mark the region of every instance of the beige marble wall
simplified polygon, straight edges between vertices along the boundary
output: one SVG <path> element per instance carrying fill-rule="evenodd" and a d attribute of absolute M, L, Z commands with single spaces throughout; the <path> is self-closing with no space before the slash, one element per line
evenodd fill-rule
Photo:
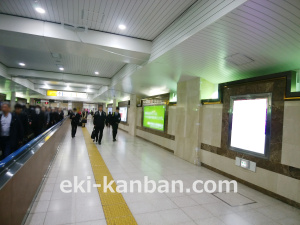
<path fill-rule="evenodd" d="M 117 100 L 115 99 L 113 99 L 113 102 L 112 109 L 114 113 L 116 110 L 117 104 Z"/>
<path fill-rule="evenodd" d="M 136 95 L 132 94 L 130 96 L 130 107 L 128 111 L 128 123 L 129 125 L 128 130 L 129 134 L 134 136 L 136 135 L 136 131 L 137 113 L 137 109 L 136 105 L 137 101 Z"/>
<path fill-rule="evenodd" d="M 136 126 L 137 126 L 141 127 L 142 125 L 142 121 L 141 123 L 142 119 L 142 109 L 143 111 L 142 107 L 137 107 L 136 122 Z"/>
<path fill-rule="evenodd" d="M 203 143 L 217 147 L 221 147 L 221 141 L 222 121 L 222 113 L 223 105 L 221 104 L 213 104 L 211 105 L 206 105 L 202 106 L 202 118 L 201 129 L 202 135 L 201 133 L 202 139 L 202 143 Z"/>
<path fill-rule="evenodd" d="M 285 101 L 284 106 L 284 118 L 283 131 L 282 152 L 281 163 L 287 165 L 292 166 L 298 168 L 300 168 L 300 101 Z"/>
<path fill-rule="evenodd" d="M 235 161 L 232 159 L 203 150 L 201 150 L 200 154 L 201 162 L 225 172 L 239 178 L 247 181 L 258 186 L 275 193 L 300 203 L 300 180 L 299 180 L 286 176 L 260 168 L 257 168 L 256 173 L 244 169 L 240 167 L 235 166 Z"/>
<path fill-rule="evenodd" d="M 174 140 L 173 140 L 156 135 L 142 130 L 137 129 L 136 131 L 136 135 L 150 141 L 163 147 L 167 148 L 171 150 L 174 150 L 176 145 Z"/>
<path fill-rule="evenodd" d="M 129 126 L 127 125 L 125 125 L 121 123 L 119 125 L 119 129 L 129 132 Z"/>
<path fill-rule="evenodd" d="M 196 160 L 198 158 L 199 140 L 199 113 L 198 109 L 199 105 L 200 87 L 200 78 L 196 78 L 185 81 L 177 83 L 177 100 L 176 113 L 175 136 L 176 147 L 175 150 L 175 155 L 179 157 L 192 163 L 197 163 Z"/>
<path fill-rule="evenodd" d="M 256 185 L 292 200 L 300 203 L 300 180 L 299 180 L 261 168 L 257 168 L 255 173 L 236 166 L 235 165 L 235 160 L 203 150 L 200 150 L 200 156 L 201 162 Z M 300 101 L 295 101 L 289 102 L 285 102 L 284 116 L 283 135 L 282 158 L 282 163 L 299 168 L 300 164 L 300 117 L 299 119 L 300 111 Z M 205 105 L 201 107 L 201 129 L 202 143 L 203 143 L 217 147 L 221 147 L 222 110 L 223 107 L 220 103 L 215 105 Z"/>
<path fill-rule="evenodd" d="M 167 133 L 171 135 L 175 135 L 175 131 L 176 119 L 176 106 L 169 106 L 168 109 L 168 129 Z"/>
<path fill-rule="evenodd" d="M 83 107 L 83 102 L 73 102 L 72 104 L 72 108 L 76 108 L 78 113 L 80 111 L 81 111 Z"/>

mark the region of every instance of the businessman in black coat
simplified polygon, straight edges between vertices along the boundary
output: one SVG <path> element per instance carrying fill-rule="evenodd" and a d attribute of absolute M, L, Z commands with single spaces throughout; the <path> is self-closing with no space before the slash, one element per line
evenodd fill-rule
<path fill-rule="evenodd" d="M 110 118 L 110 122 L 112 126 L 113 141 L 116 141 L 116 137 L 118 129 L 118 126 L 121 121 L 121 117 L 119 111 L 119 107 L 117 107 L 116 110 L 117 111 L 113 113 Z"/>
<path fill-rule="evenodd" d="M 73 112 L 70 113 L 71 125 L 72 126 L 71 133 L 72 138 L 74 138 L 76 134 L 78 124 L 80 119 L 80 115 L 77 113 L 77 109 L 75 108 L 74 107 Z"/>
<path fill-rule="evenodd" d="M 101 104 L 99 107 L 99 110 L 95 112 L 94 119 L 94 124 L 96 135 L 96 142 L 98 142 L 100 146 L 101 144 L 103 134 L 103 130 L 105 125 L 106 118 L 106 114 L 103 110 L 103 106 Z M 99 133 L 99 137 L 98 135 Z"/>
<path fill-rule="evenodd" d="M 6 102 L 3 102 L 1 106 L 2 112 L 3 112 L 0 116 L 0 150 L 2 151 L 2 155 L 0 156 L 0 160 L 4 159 L 6 157 L 12 153 L 16 150 L 17 150 L 20 144 L 23 139 L 23 128 L 19 118 L 15 113 L 11 113 L 10 108 L 10 104 Z"/>

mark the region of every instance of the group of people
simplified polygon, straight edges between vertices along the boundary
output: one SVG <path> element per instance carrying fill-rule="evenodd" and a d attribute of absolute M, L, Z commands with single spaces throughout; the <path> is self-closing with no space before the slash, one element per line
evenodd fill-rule
<path fill-rule="evenodd" d="M 96 141 L 100 146 L 102 140 L 104 127 L 108 124 L 112 126 L 112 129 L 113 141 L 116 141 L 116 138 L 119 122 L 120 124 L 121 118 L 119 111 L 119 107 L 116 108 L 116 112 L 112 113 L 113 114 L 106 115 L 106 112 L 103 111 L 103 107 L 104 106 L 100 105 L 97 111 L 92 115 L 93 117 L 94 133 L 94 137 L 93 141 Z M 80 120 L 80 114 L 78 113 L 76 108 L 74 108 L 70 115 L 71 123 L 72 128 L 71 133 L 72 138 L 75 137 L 76 132 L 78 124 Z"/>
<path fill-rule="evenodd" d="M 1 104 L 0 123 L 0 149 L 2 153 L 0 157 L 1 160 L 9 155 L 20 147 L 27 143 L 30 140 L 38 136 L 46 130 L 64 118 L 64 111 L 60 108 L 56 108 L 36 106 L 31 105 L 28 107 L 17 103 L 14 107 L 14 112 L 11 108 L 9 102 L 4 102 Z"/>

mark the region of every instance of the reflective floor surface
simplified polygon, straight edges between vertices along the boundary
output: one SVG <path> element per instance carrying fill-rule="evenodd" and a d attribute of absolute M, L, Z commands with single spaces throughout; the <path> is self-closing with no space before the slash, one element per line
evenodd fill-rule
<path fill-rule="evenodd" d="M 220 224 L 237 225 L 251 224 L 255 225 L 300 224 L 300 211 L 288 205 L 238 183 L 238 190 L 240 194 L 216 195 L 206 193 L 198 194 L 192 191 L 188 193 L 124 193 L 123 196 L 138 224 L 157 224 L 161 225 L 174 224 L 205 224 L 209 225 Z M 99 225 L 106 224 L 105 217 L 96 187 L 92 188 L 90 193 L 63 193 L 60 189 L 61 182 L 65 180 L 74 181 L 74 176 L 78 176 L 78 180 L 87 180 L 87 176 L 91 176 L 90 183 L 95 184 L 92 170 L 83 135 L 82 129 L 87 129 L 91 133 L 92 127 L 90 119 L 86 128 L 78 127 L 76 137 L 72 139 L 70 133 L 64 140 L 42 187 L 39 192 L 34 204 L 27 219 L 26 224 L 50 225 L 59 224 L 95 224 Z M 153 180 L 182 180 L 185 187 L 191 187 L 194 180 L 226 180 L 226 178 L 205 168 L 195 166 L 150 143 L 119 130 L 116 142 L 112 142 L 111 129 L 104 129 L 102 145 L 97 147 L 111 174 L 116 181 L 121 179 L 126 181 L 142 179 L 146 176 Z"/>

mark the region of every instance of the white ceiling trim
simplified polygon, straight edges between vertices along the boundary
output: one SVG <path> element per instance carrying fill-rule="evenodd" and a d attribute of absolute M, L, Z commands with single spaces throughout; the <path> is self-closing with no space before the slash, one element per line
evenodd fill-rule
<path fill-rule="evenodd" d="M 45 95 L 46 95 L 46 91 L 38 88 L 35 88 L 34 84 L 28 80 L 23 78 L 12 78 L 11 80 L 16 83 L 22 86 L 32 90 L 40 94 Z"/>
<path fill-rule="evenodd" d="M 2 77 L 6 79 L 10 80 L 20 85 L 26 89 L 31 89 L 31 90 L 41 94 L 45 94 L 45 91 L 40 89 L 36 89 L 34 86 L 34 84 L 30 81 L 26 79 L 20 78 L 15 78 L 10 75 L 7 67 L 0 63 L 0 77 Z"/>
<path fill-rule="evenodd" d="M 11 78 L 8 74 L 7 71 L 7 67 L 2 64 L 1 62 L 0 65 L 0 76 L 2 76 L 2 77 L 10 79 Z"/>
<path fill-rule="evenodd" d="M 111 79 L 107 78 L 103 78 L 90 76 L 80 75 L 69 74 L 50 72 L 41 71 L 29 70 L 21 69 L 9 68 L 7 73 L 13 77 L 34 78 L 39 78 L 39 79 L 52 81 L 54 80 L 68 82 L 75 83 L 96 84 L 106 85 L 110 85 L 111 81 Z"/>
<path fill-rule="evenodd" d="M 71 44 L 77 43 L 85 45 L 89 45 L 100 50 L 105 54 L 106 52 L 105 58 L 121 61 L 127 63 L 135 63 L 140 64 L 147 60 L 150 56 L 152 45 L 153 44 L 149 41 L 142 40 L 123 36 L 101 32 L 88 30 L 83 32 L 78 32 L 75 30 L 66 28 L 62 25 L 46 22 L 0 14 L 0 30 L 20 33 L 39 36 L 49 39 L 59 40 L 71 42 Z M 78 48 L 78 47 L 73 49 L 74 54 Z"/>
<path fill-rule="evenodd" d="M 194 35 L 206 27 L 212 24 L 219 19 L 239 6 L 246 2 L 248 0 L 214 0 L 216 1 L 208 0 L 203 0 L 197 2 L 162 33 L 156 38 L 153 42 L 152 52 L 149 61 L 152 61 L 165 53 L 184 41 L 190 37 Z"/>
<path fill-rule="evenodd" d="M 78 92 L 91 93 L 95 93 L 99 91 L 96 89 L 87 88 L 73 87 L 69 87 L 67 88 L 65 84 L 65 86 L 55 85 L 46 85 L 38 84 L 34 84 L 34 88 L 39 89 L 52 90 L 72 92 Z"/>

